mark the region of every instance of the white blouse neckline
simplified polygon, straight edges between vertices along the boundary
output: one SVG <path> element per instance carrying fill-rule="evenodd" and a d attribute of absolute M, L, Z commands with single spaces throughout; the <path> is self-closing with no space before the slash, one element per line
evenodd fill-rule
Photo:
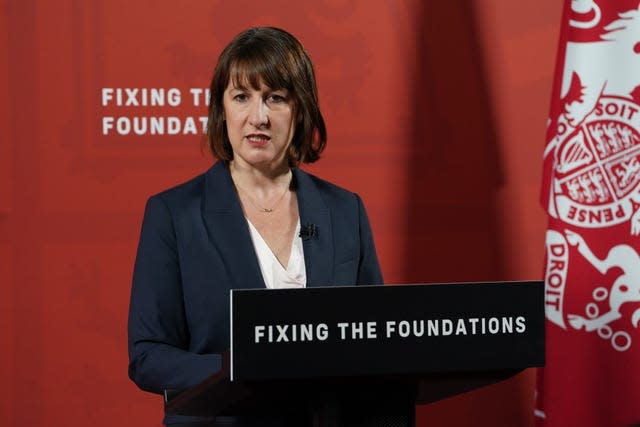
<path fill-rule="evenodd" d="M 302 240 L 299 236 L 301 226 L 299 218 L 298 219 L 292 242 L 291 251 L 286 269 L 281 265 L 276 256 L 250 220 L 247 217 L 247 221 L 255 251 L 258 259 L 263 278 L 267 288 L 273 289 L 284 288 L 299 288 L 306 287 L 306 272 L 303 249 Z"/>

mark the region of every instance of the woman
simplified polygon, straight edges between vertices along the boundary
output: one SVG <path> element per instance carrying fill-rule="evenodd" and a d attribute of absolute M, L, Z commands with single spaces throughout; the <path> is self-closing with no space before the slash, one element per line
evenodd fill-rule
<path fill-rule="evenodd" d="M 382 278 L 366 213 L 359 197 L 298 169 L 298 164 L 315 162 L 326 145 L 326 129 L 319 109 L 315 77 L 310 59 L 298 40 L 285 31 L 274 28 L 252 28 L 238 35 L 222 52 L 212 79 L 208 123 L 208 142 L 218 162 L 204 174 L 186 183 L 149 198 L 146 208 L 134 272 L 129 319 L 129 376 L 142 389 L 160 394 L 166 389 L 182 389 L 194 386 L 220 369 L 222 352 L 229 347 L 229 290 L 233 288 L 267 288 L 339 285 L 382 284 Z M 187 421 L 182 418 L 165 417 L 166 424 Z"/>

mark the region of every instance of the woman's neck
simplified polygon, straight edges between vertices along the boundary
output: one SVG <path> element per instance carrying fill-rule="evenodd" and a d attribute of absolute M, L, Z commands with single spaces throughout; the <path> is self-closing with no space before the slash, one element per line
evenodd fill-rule
<path fill-rule="evenodd" d="M 235 184 L 245 189 L 251 189 L 262 192 L 269 192 L 275 189 L 279 189 L 291 182 L 292 172 L 288 165 L 284 164 L 280 167 L 272 169 L 262 169 L 249 165 L 245 165 L 232 160 L 229 164 L 231 176 Z"/>

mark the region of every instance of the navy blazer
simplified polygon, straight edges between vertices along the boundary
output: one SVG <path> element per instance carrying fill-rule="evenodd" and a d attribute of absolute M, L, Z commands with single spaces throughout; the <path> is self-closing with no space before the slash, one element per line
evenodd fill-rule
<path fill-rule="evenodd" d="M 218 162 L 205 173 L 186 183 L 152 197 L 147 202 L 134 270 L 128 325 L 129 341 L 129 377 L 142 389 L 160 394 L 166 388 L 181 389 L 194 386 L 221 368 L 221 352 L 229 347 L 229 290 L 233 288 L 265 288 L 264 283 L 248 227 L 227 164 Z M 301 225 L 314 224 L 318 230 L 317 239 L 304 240 L 303 245 L 308 287 L 338 285 L 365 285 L 382 284 L 382 277 L 367 216 L 359 196 L 295 168 L 293 172 Z"/>

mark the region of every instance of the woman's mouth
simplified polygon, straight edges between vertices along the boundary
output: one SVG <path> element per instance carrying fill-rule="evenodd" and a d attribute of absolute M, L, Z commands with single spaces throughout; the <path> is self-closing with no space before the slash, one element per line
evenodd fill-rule
<path fill-rule="evenodd" d="M 251 134 L 246 136 L 247 141 L 253 146 L 259 147 L 263 147 L 264 146 L 270 141 L 270 137 L 266 135 L 262 134 Z"/>

